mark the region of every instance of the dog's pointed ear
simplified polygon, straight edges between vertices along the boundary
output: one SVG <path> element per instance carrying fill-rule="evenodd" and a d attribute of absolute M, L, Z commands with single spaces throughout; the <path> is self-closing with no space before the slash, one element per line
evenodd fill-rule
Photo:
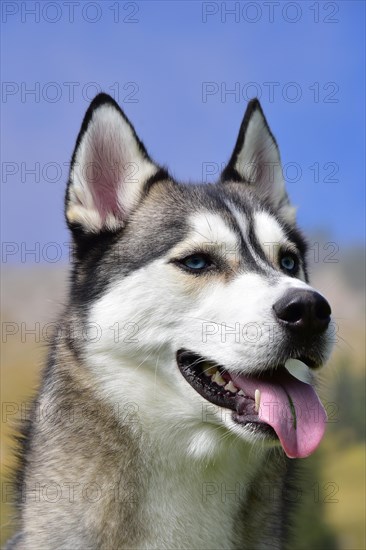
<path fill-rule="evenodd" d="M 293 223 L 295 219 L 295 208 L 291 206 L 286 192 L 279 150 L 275 139 L 268 125 L 260 104 L 257 99 L 253 99 L 249 103 L 240 128 L 235 148 L 229 161 L 221 176 L 221 182 L 238 181 L 253 188 L 260 198 L 281 214 L 286 221 Z"/>
<path fill-rule="evenodd" d="M 93 234 L 105 231 L 115 231 L 123 227 L 129 215 L 134 209 L 143 195 L 147 183 L 161 170 L 149 157 L 144 146 L 138 138 L 134 129 L 116 102 L 106 94 L 99 94 L 91 103 L 84 118 L 76 143 L 71 163 L 65 208 L 67 221 L 70 228 L 86 234 Z"/>

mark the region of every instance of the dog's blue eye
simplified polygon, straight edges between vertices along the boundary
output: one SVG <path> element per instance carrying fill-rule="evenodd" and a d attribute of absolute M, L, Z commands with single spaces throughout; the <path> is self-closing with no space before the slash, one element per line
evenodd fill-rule
<path fill-rule="evenodd" d="M 292 254 L 286 254 L 281 257 L 280 262 L 281 268 L 291 273 L 293 273 L 297 271 L 298 267 L 298 260 L 296 256 Z"/>
<path fill-rule="evenodd" d="M 203 269 L 208 266 L 208 264 L 207 259 L 199 254 L 195 254 L 192 256 L 190 256 L 184 260 L 183 259 L 183 264 L 190 269 Z"/>
<path fill-rule="evenodd" d="M 200 271 L 204 269 L 210 265 L 208 259 L 204 255 L 196 254 L 183 259 L 182 263 L 183 265 L 188 268 L 195 271 Z"/>

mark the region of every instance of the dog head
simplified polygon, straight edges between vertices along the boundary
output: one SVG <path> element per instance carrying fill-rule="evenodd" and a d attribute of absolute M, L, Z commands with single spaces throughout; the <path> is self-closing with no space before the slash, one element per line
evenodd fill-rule
<path fill-rule="evenodd" d="M 73 155 L 65 205 L 67 222 L 73 234 L 75 259 L 71 295 L 71 309 L 93 333 L 79 344 L 79 351 L 106 397 L 115 403 L 125 400 L 135 403 L 145 423 L 165 423 L 180 429 L 194 426 L 201 431 L 219 425 L 250 442 L 261 441 L 280 442 L 289 457 L 307 456 L 315 449 L 323 435 L 326 416 L 313 387 L 313 374 L 326 360 L 330 351 L 330 308 L 326 300 L 308 284 L 306 264 L 306 244 L 295 224 L 295 213 L 286 193 L 278 148 L 257 99 L 249 102 L 233 153 L 216 185 L 184 185 L 175 181 L 168 172 L 152 161 L 129 121 L 112 98 L 102 93 L 90 105 L 81 128 Z"/>

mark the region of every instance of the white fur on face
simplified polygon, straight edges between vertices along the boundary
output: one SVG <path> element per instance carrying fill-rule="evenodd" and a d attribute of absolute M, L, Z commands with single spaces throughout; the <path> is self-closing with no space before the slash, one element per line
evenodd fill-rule
<path fill-rule="evenodd" d="M 266 212 L 261 211 L 254 214 L 254 227 L 256 236 L 263 249 L 265 250 L 267 244 L 274 244 L 279 247 L 290 244 L 282 228 L 279 224 L 275 218 Z"/>
<path fill-rule="evenodd" d="M 237 257 L 239 250 L 239 237 L 224 221 L 222 217 L 218 214 L 209 212 L 195 214 L 190 216 L 189 223 L 191 229 L 186 239 L 171 250 L 170 256 L 174 257 L 178 255 L 182 256 L 192 254 L 197 251 L 204 250 L 208 251 L 213 250 L 219 253 L 228 261 L 233 260 Z"/>
<path fill-rule="evenodd" d="M 239 272 L 229 281 L 214 275 L 205 281 L 182 271 L 169 261 L 174 249 L 165 256 L 156 259 L 112 286 L 92 307 L 89 321 L 100 327 L 100 336 L 86 345 L 88 362 L 101 385 L 107 399 L 114 404 L 128 401 L 136 404 L 148 428 L 161 434 L 162 426 L 174 426 L 178 421 L 182 432 L 187 425 L 187 438 L 191 437 L 192 422 L 204 430 L 211 429 L 202 420 L 202 410 L 208 404 L 182 376 L 176 364 L 176 351 L 184 348 L 217 362 L 230 370 L 252 373 L 269 366 L 282 344 L 281 334 L 276 330 L 277 324 L 272 311 L 273 304 L 290 288 L 311 288 L 301 281 L 278 273 L 277 282 L 270 282 L 265 275 L 249 272 Z M 200 213 L 190 219 L 192 229 L 187 238 L 175 248 L 188 253 L 197 245 L 207 242 L 221 242 L 227 250 L 238 245 L 238 237 L 219 215 L 212 213 Z M 226 418 L 217 418 L 217 423 L 232 427 L 229 413 Z M 199 448 L 193 443 L 189 444 L 182 438 L 182 446 L 191 449 Z M 262 237 L 267 238 L 267 233 L 263 232 Z"/>
<path fill-rule="evenodd" d="M 189 222 L 192 228 L 192 231 L 188 240 L 191 242 L 215 244 L 218 243 L 219 245 L 223 244 L 229 249 L 237 249 L 239 244 L 239 239 L 235 232 L 230 228 L 228 226 L 219 214 L 207 212 L 193 215 L 190 218 Z"/>

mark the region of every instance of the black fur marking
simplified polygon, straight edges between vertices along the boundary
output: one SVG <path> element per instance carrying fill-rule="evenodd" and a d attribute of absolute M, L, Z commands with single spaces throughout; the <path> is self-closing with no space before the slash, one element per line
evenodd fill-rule
<path fill-rule="evenodd" d="M 144 195 L 146 196 L 149 192 L 154 184 L 163 181 L 172 179 L 169 174 L 168 170 L 164 168 L 160 168 L 154 175 L 149 178 L 145 184 L 144 189 Z"/>
<path fill-rule="evenodd" d="M 259 243 L 257 241 L 253 226 L 253 210 L 258 211 L 263 210 L 264 204 L 260 202 L 257 197 L 250 197 L 250 203 L 243 193 L 238 194 L 230 191 L 230 195 L 227 197 L 240 215 L 241 212 L 246 221 L 247 221 L 248 231 L 245 236 L 242 233 L 236 218 L 229 209 L 232 229 L 237 233 L 241 244 L 240 251 L 243 258 L 243 263 L 246 271 L 251 271 L 259 274 L 268 276 L 268 271 L 264 269 L 252 255 L 249 251 L 245 238 L 246 236 L 250 244 L 257 254 L 269 268 L 273 268 Z M 220 191 L 220 186 L 216 187 Z"/>
<path fill-rule="evenodd" d="M 221 177 L 223 182 L 228 181 L 233 181 L 244 182 L 242 177 L 236 169 L 230 164 L 224 170 Z M 249 182 L 246 182 L 249 186 Z M 231 159 L 229 162 L 231 163 Z"/>
<path fill-rule="evenodd" d="M 238 211 L 238 212 L 242 212 L 246 219 L 250 222 L 252 217 L 251 212 L 253 205 L 251 206 L 246 202 L 245 197 L 231 194 L 230 195 L 224 194 L 222 188 L 219 186 L 213 186 L 209 188 L 210 195 L 216 199 L 217 203 L 215 210 L 218 213 L 222 216 L 224 220 L 237 236 L 240 243 L 240 250 L 236 251 L 238 258 L 240 251 L 241 266 L 244 271 L 251 271 L 262 275 L 266 274 L 265 270 L 258 263 L 249 250 L 235 216 L 225 202 L 225 200 L 229 200 Z M 202 185 L 203 189 L 207 188 L 207 185 Z"/>
<path fill-rule="evenodd" d="M 306 256 L 308 247 L 307 241 L 301 231 L 295 226 L 289 224 L 281 218 L 279 218 L 277 213 L 273 207 L 265 200 L 261 199 L 247 189 L 247 195 L 245 191 L 238 193 L 230 188 L 230 200 L 238 211 L 243 213 L 248 222 L 248 231 L 247 235 L 250 243 L 257 254 L 269 267 L 273 267 L 258 241 L 254 231 L 253 222 L 253 212 L 266 210 L 270 216 L 274 218 L 283 230 L 288 240 L 294 244 L 299 252 L 302 259 L 302 266 L 304 271 L 306 283 L 308 280 Z M 228 184 L 225 189 L 228 193 Z M 243 239 L 244 247 L 247 247 Z"/>
<path fill-rule="evenodd" d="M 103 231 L 97 234 L 88 235 L 80 233 L 75 240 L 75 260 L 71 275 L 71 300 L 74 305 L 81 304 L 85 306 L 100 296 L 104 288 L 104 284 L 101 284 L 98 275 L 98 269 L 108 252 L 118 240 L 122 230 L 115 232 Z"/>

